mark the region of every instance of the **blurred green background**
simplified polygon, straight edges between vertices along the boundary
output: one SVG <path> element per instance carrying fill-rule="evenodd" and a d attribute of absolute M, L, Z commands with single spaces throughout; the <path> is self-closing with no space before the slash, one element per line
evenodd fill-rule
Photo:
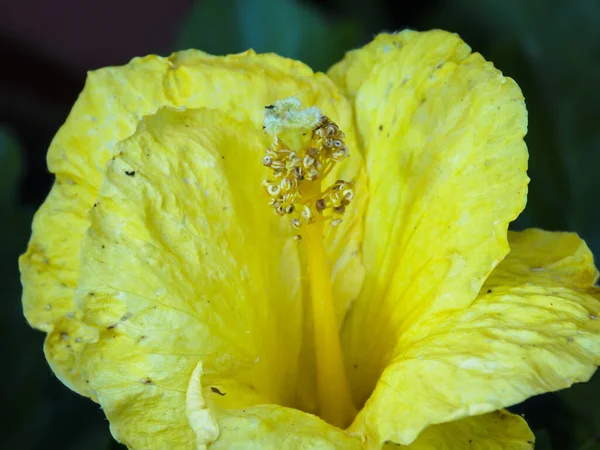
<path fill-rule="evenodd" d="M 108 425 L 97 405 L 70 392 L 51 374 L 42 354 L 43 335 L 27 326 L 20 308 L 20 285 L 16 259 L 24 250 L 29 234 L 32 214 L 48 193 L 52 180 L 45 167 L 45 153 L 52 137 L 65 118 L 84 82 L 86 71 L 102 66 L 126 63 L 131 57 L 148 53 L 167 54 L 174 50 L 193 47 L 217 54 L 236 52 L 252 47 L 258 51 L 272 51 L 307 62 L 320 71 L 341 58 L 345 50 L 365 44 L 380 30 L 443 28 L 460 34 L 469 44 L 522 86 L 529 109 L 530 191 L 527 209 L 514 225 L 516 229 L 530 226 L 575 231 L 584 237 L 598 258 L 600 247 L 600 210 L 597 205 L 600 177 L 600 0 L 480 0 L 432 1 L 351 0 L 307 1 L 281 0 L 179 0 L 167 3 L 159 0 L 106 0 L 95 4 L 73 0 L 0 2 L 0 7 L 0 55 L 4 64 L 0 74 L 0 253 L 2 343 L 7 361 L 1 373 L 3 448 L 25 450 L 122 448 L 109 437 Z M 524 414 L 537 435 L 538 450 L 600 449 L 600 375 L 589 383 L 531 399 L 511 410 Z"/>

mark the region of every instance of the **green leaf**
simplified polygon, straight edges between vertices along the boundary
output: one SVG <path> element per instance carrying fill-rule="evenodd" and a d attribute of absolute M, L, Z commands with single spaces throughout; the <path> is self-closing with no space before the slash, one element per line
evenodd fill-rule
<path fill-rule="evenodd" d="M 596 373 L 594 377 L 587 383 L 576 385 L 567 390 L 562 391 L 558 393 L 565 406 L 571 419 L 570 423 L 570 427 L 575 439 L 579 444 L 578 448 L 584 448 L 588 450 L 600 450 L 600 413 L 599 409 L 600 401 L 600 373 Z"/>
<path fill-rule="evenodd" d="M 4 442 L 10 448 L 33 448 L 36 438 L 28 426 L 35 418 L 36 410 L 30 405 L 35 405 L 41 387 L 40 380 L 46 365 L 41 357 L 41 338 L 27 328 L 23 316 L 20 303 L 21 289 L 17 264 L 17 257 L 24 250 L 30 227 L 31 215 L 18 205 L 18 190 L 21 179 L 23 162 L 17 135 L 7 127 L 0 124 L 0 283 L 2 287 L 2 300 L 0 304 L 0 327 L 15 344 L 7 346 L 4 355 L 10 362 L 10 370 L 0 373 L 0 395 L 7 410 L 12 412 L 3 420 L 7 431 L 3 436 Z"/>
<path fill-rule="evenodd" d="M 552 450 L 553 448 L 551 442 L 551 438 L 549 434 L 546 430 L 536 430 L 535 437 L 536 435 L 535 444 L 535 450 Z"/>
<path fill-rule="evenodd" d="M 6 209 L 14 207 L 16 203 L 18 188 L 18 184 L 22 174 L 22 158 L 20 150 L 20 146 L 16 136 L 12 130 L 0 124 L 0 214 L 6 211 Z"/>
<path fill-rule="evenodd" d="M 198 2 L 183 25 L 176 45 L 177 49 L 196 48 L 212 54 L 221 55 L 241 52 L 251 48 L 258 52 L 272 52 L 288 57 L 301 60 L 317 70 L 324 70 L 342 57 L 345 51 L 357 45 L 359 32 L 359 28 L 351 22 L 329 22 L 312 6 L 291 0 L 204 0 Z"/>

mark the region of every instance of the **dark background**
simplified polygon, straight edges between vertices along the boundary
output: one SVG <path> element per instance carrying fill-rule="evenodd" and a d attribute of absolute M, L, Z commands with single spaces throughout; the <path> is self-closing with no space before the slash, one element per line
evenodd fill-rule
<path fill-rule="evenodd" d="M 111 439 L 107 424 L 98 405 L 71 392 L 54 377 L 45 362 L 42 351 L 43 334 L 31 329 L 22 317 L 17 257 L 25 249 L 32 215 L 48 193 L 53 179 L 45 167 L 45 154 L 50 141 L 66 117 L 84 83 L 86 71 L 108 65 L 126 64 L 132 57 L 152 53 L 167 54 L 175 50 L 193 47 L 217 54 L 236 52 L 251 47 L 258 51 L 272 51 L 303 60 L 320 71 L 341 58 L 345 50 L 364 44 L 381 30 L 444 28 L 459 33 L 469 44 L 522 86 L 529 109 L 530 191 L 527 209 L 513 227 L 539 226 L 547 229 L 576 231 L 584 237 L 597 256 L 600 251 L 600 212 L 597 206 L 600 163 L 600 0 L 404 0 L 332 0 L 324 1 L 264 0 L 104 0 L 96 3 L 77 0 L 0 0 L 0 281 L 1 285 L 0 326 L 4 361 L 0 375 L 2 400 L 0 448 L 27 450 L 102 450 L 122 448 Z M 524 414 L 537 436 L 537 449 L 570 450 L 600 450 L 600 375 L 589 382 L 565 391 L 536 397 L 511 409 Z"/>

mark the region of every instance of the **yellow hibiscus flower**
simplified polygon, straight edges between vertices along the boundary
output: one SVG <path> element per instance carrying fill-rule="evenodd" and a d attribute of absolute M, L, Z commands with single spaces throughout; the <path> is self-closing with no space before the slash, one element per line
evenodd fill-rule
<path fill-rule="evenodd" d="M 350 52 L 326 74 L 314 73 L 302 63 L 270 54 L 243 53 L 219 58 L 194 50 L 163 57 L 136 58 L 126 66 L 91 72 L 84 90 L 50 147 L 47 163 L 57 180 L 34 220 L 30 246 L 21 259 L 24 313 L 32 326 L 48 333 L 44 352 L 55 374 L 71 389 L 101 404 L 115 437 L 132 449 L 311 448 L 379 448 L 397 444 L 412 449 L 525 449 L 533 446 L 533 436 L 524 420 L 501 409 L 538 394 L 590 379 L 600 361 L 600 296 L 591 252 L 575 234 L 540 231 L 506 232 L 526 203 L 526 111 L 520 88 L 451 33 L 407 31 L 381 35 L 364 48 Z"/>

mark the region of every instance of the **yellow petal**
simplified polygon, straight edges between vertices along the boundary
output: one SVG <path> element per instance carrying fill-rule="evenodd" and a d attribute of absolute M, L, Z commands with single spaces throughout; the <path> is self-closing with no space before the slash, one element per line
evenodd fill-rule
<path fill-rule="evenodd" d="M 506 411 L 496 411 L 488 414 L 470 417 L 447 423 L 431 426 L 425 429 L 413 443 L 404 448 L 408 450 L 532 450 L 535 438 L 524 419 L 520 416 L 512 414 Z M 390 450 L 395 447 L 389 445 Z"/>
<path fill-rule="evenodd" d="M 219 439 L 210 446 L 210 450 L 219 449 L 254 449 L 258 450 L 267 449 L 277 450 L 282 449 L 298 450 L 302 449 L 327 450 L 358 450 L 363 448 L 359 438 L 350 436 L 343 431 L 323 421 L 317 417 L 294 409 L 271 405 L 259 405 L 241 410 L 231 410 L 216 414 L 222 429 Z"/>
<path fill-rule="evenodd" d="M 404 444 L 411 443 L 425 427 L 495 410 L 518 403 L 534 395 L 566 388 L 577 382 L 588 381 L 600 362 L 600 303 L 595 297 L 599 289 L 591 286 L 596 274 L 590 251 L 581 240 L 572 234 L 529 230 L 524 233 L 510 233 L 511 253 L 494 271 L 475 302 L 466 309 L 439 312 L 430 316 L 402 336 L 398 344 L 395 357 L 383 374 L 374 392 L 352 426 L 355 431 L 364 431 L 373 439 L 382 441 L 388 439 Z"/>
<path fill-rule="evenodd" d="M 87 386 L 94 393 L 111 423 L 112 434 L 132 448 L 152 449 L 201 447 L 213 441 L 216 433 L 211 420 L 222 430 L 229 426 L 253 426 L 255 419 L 244 416 L 243 409 L 262 404 L 297 406 L 298 381 L 303 364 L 300 353 L 304 323 L 304 314 L 298 258 L 289 225 L 273 214 L 260 183 L 264 170 L 260 162 L 266 144 L 264 135 L 252 122 L 240 121 L 212 109 L 180 111 L 162 110 L 144 119 L 135 135 L 119 144 L 117 156 L 108 164 L 106 177 L 91 215 L 91 227 L 83 240 L 81 274 L 75 302 L 85 323 L 98 330 L 98 341 L 85 346 L 81 358 L 81 374 Z M 323 431 L 324 424 L 301 414 L 299 423 L 291 412 L 282 415 L 282 426 L 305 426 L 304 435 Z M 278 420 L 265 418 L 260 433 L 286 433 L 276 427 Z M 260 431 L 240 430 L 233 440 Z M 232 411 L 213 416 L 205 410 Z"/>
<path fill-rule="evenodd" d="M 66 327 L 86 342 L 93 340 L 93 333 L 82 325 L 72 299 L 79 275 L 81 238 L 89 225 L 88 212 L 94 204 L 107 162 L 115 153 L 118 142 L 132 135 L 139 121 L 163 106 L 195 108 L 204 107 L 225 111 L 236 118 L 247 120 L 260 131 L 262 125 L 264 106 L 293 95 L 297 96 L 308 106 L 317 105 L 346 131 L 349 144 L 356 148 L 350 108 L 327 77 L 322 74 L 315 74 L 301 63 L 274 55 L 256 55 L 251 51 L 238 55 L 215 57 L 193 50 L 174 54 L 168 58 L 153 56 L 135 59 L 127 66 L 106 68 L 90 73 L 84 89 L 67 120 L 51 144 L 48 155 L 49 170 L 56 175 L 56 181 L 47 199 L 35 216 L 32 236 L 27 253 L 19 259 L 24 289 L 23 299 L 24 312 L 31 325 L 49 333 L 46 351 L 49 362 L 61 380 L 71 388 L 85 395 L 94 396 L 81 381 L 77 366 L 78 352 L 63 338 Z M 334 266 L 334 286 L 338 300 L 338 315 L 342 318 L 348 304 L 356 295 L 362 279 L 362 269 L 357 253 L 360 232 L 351 231 L 357 228 L 361 205 L 366 195 L 352 205 L 357 215 L 348 217 L 338 232 L 328 236 L 328 251 Z M 358 154 L 337 171 L 348 179 L 359 178 L 360 158 Z"/>
<path fill-rule="evenodd" d="M 365 401 L 388 362 L 398 337 L 424 316 L 448 309 L 465 307 L 472 302 L 486 277 L 508 251 L 506 231 L 508 225 L 524 207 L 528 180 L 526 173 L 527 152 L 523 139 L 526 129 L 526 112 L 521 92 L 513 80 L 506 78 L 479 54 L 470 54 L 470 48 L 456 36 L 442 31 L 421 33 L 408 31 L 392 35 L 381 35 L 363 49 L 350 52 L 342 62 L 331 69 L 330 75 L 354 103 L 358 131 L 363 143 L 369 183 L 369 203 L 366 214 L 363 253 L 366 274 L 363 288 L 350 313 L 343 331 L 343 343 L 352 386 L 359 404 Z"/>
<path fill-rule="evenodd" d="M 594 286 L 598 279 L 598 271 L 594 264 L 593 255 L 583 240 L 579 238 L 577 234 L 565 232 L 549 232 L 538 229 L 530 229 L 520 232 L 509 232 L 509 242 L 511 250 L 498 269 L 492 272 L 485 283 L 485 289 L 492 289 L 496 286 L 522 285 L 524 279 L 538 286 L 559 287 L 569 287 L 575 290 L 590 290 L 590 286 Z"/>
<path fill-rule="evenodd" d="M 253 449 L 358 449 L 363 448 L 358 437 L 352 437 L 338 428 L 334 427 L 315 416 L 298 410 L 277 405 L 260 405 L 237 409 L 216 409 L 212 412 L 208 409 L 202 392 L 200 378 L 202 367 L 200 362 L 194 370 L 187 392 L 186 407 L 189 423 L 198 438 L 197 448 L 204 448 L 207 435 L 215 438 L 209 448 L 214 449 L 230 449 L 234 448 Z"/>

